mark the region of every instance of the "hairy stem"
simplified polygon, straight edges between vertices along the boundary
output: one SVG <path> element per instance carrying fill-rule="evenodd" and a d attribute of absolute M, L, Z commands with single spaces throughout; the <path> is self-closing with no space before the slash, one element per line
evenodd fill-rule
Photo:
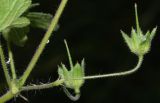
<path fill-rule="evenodd" d="M 10 89 L 11 87 L 11 80 L 8 69 L 6 64 L 5 59 L 4 53 L 1 45 L 0 46 L 0 57 L 2 66 L 6 80 L 9 87 Z"/>
<path fill-rule="evenodd" d="M 14 79 L 18 78 L 17 77 L 15 69 L 14 61 L 13 54 L 11 49 L 10 42 L 7 42 L 8 52 L 8 57 L 9 55 L 10 64 L 9 62 L 10 66 L 12 75 L 13 80 Z"/>
<path fill-rule="evenodd" d="M 4 103 L 8 101 L 14 97 L 16 95 L 13 95 L 11 91 L 8 91 L 8 92 L 0 97 L 0 103 Z"/>
<path fill-rule="evenodd" d="M 63 11 L 68 0 L 62 0 L 58 9 L 49 27 L 42 40 L 39 46 L 30 62 L 26 70 L 20 79 L 20 86 L 23 86 L 29 75 L 33 69 L 38 60 L 46 45 L 48 40 L 56 26 Z"/>
<path fill-rule="evenodd" d="M 112 77 L 123 76 L 131 74 L 137 71 L 140 67 L 143 61 L 143 54 L 142 56 L 138 56 L 138 62 L 136 66 L 132 69 L 127 71 L 115 73 L 107 74 L 100 75 L 90 76 L 86 76 L 82 78 L 84 79 L 94 79 L 101 78 Z"/>
<path fill-rule="evenodd" d="M 34 90 L 38 90 L 43 89 L 52 88 L 52 87 L 61 85 L 64 81 L 62 78 L 61 80 L 57 80 L 51 83 L 38 85 L 35 85 L 22 87 L 22 90 L 20 91 L 25 91 Z"/>

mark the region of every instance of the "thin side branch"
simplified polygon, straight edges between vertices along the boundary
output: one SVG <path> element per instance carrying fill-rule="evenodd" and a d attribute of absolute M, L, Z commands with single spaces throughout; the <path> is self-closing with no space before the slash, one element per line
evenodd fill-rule
<path fill-rule="evenodd" d="M 82 78 L 84 79 L 94 79 L 101 78 L 114 77 L 123 76 L 131 74 L 137 71 L 140 67 L 143 61 L 143 56 L 139 56 L 138 58 L 138 62 L 136 66 L 132 69 L 127 71 L 115 73 L 107 74 L 100 75 L 90 76 L 86 76 Z"/>
<path fill-rule="evenodd" d="M 9 87 L 10 89 L 11 87 L 11 80 L 8 69 L 6 63 L 4 54 L 1 44 L 0 46 L 0 57 L 2 66 L 6 80 Z"/>
<path fill-rule="evenodd" d="M 66 40 L 64 40 L 64 41 L 66 48 L 69 60 L 71 70 L 72 68 L 73 70 L 73 65 L 72 60 L 69 49 L 68 45 Z"/>
<path fill-rule="evenodd" d="M 13 55 L 10 44 L 11 43 L 7 42 L 8 52 L 8 57 L 9 55 L 10 64 L 9 62 L 10 66 L 12 75 L 13 80 L 14 79 L 18 78 L 17 77 L 15 69 L 14 60 Z"/>

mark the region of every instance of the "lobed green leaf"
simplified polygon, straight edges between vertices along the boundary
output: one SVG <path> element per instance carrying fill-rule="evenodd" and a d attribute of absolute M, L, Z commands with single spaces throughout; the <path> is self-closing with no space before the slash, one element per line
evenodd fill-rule
<path fill-rule="evenodd" d="M 16 20 L 29 8 L 31 4 L 31 0 L 0 0 L 0 32 L 5 29 L 12 25 L 12 23 Z"/>

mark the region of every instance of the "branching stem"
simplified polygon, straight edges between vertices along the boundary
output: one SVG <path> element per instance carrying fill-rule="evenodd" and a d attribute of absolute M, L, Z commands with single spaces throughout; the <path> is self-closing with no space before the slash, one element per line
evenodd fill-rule
<path fill-rule="evenodd" d="M 19 87 L 17 88 L 23 89 L 18 91 L 26 90 L 39 89 L 41 89 L 50 88 L 54 86 L 58 86 L 63 83 L 63 80 L 58 80 L 52 83 L 47 84 L 39 85 L 32 87 L 34 86 L 23 87 L 23 86 L 25 83 L 28 77 L 35 66 L 38 60 L 46 45 L 48 40 L 49 40 L 49 38 L 52 34 L 52 33 L 56 26 L 63 11 L 68 1 L 69 0 L 61 0 L 61 2 L 57 11 L 53 19 L 52 20 L 50 25 L 41 42 L 38 48 L 35 53 L 26 69 L 26 70 L 19 80 L 18 81 L 19 85 L 18 85 Z M 12 90 L 11 82 L 11 78 L 9 74 L 7 66 L 5 61 L 5 57 L 1 45 L 0 46 L 0 57 L 1 61 L 5 76 L 6 79 L 10 89 L 8 92 L 0 97 L 0 103 L 3 103 L 13 98 L 16 94 L 13 94 L 11 90 Z M 11 71 L 13 79 L 15 79 L 17 76 L 16 75 L 14 63 L 13 57 L 10 46 L 11 45 L 7 44 L 8 45 L 8 49 L 10 61 Z"/>
<path fill-rule="evenodd" d="M 48 40 L 49 40 L 49 38 L 52 34 L 52 33 L 56 26 L 63 11 L 65 7 L 65 4 L 66 6 L 68 0 L 62 0 L 58 9 L 49 27 L 42 40 L 39 46 L 31 60 L 26 70 L 20 79 L 20 86 L 23 86 L 28 77 L 33 69 L 38 60 L 46 45 Z"/>
<path fill-rule="evenodd" d="M 8 91 L 8 92 L 0 97 L 0 103 L 4 103 L 9 100 L 13 98 L 15 95 L 13 95 L 11 91 Z"/>

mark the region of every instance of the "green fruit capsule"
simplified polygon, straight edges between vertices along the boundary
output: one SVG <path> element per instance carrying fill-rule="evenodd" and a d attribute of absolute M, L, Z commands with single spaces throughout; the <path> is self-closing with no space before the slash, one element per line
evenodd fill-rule
<path fill-rule="evenodd" d="M 66 47 L 67 51 L 70 64 L 70 70 L 69 68 L 68 70 L 64 64 L 60 64 L 62 65 L 58 67 L 58 72 L 60 79 L 63 79 L 64 80 L 64 84 L 63 89 L 64 87 L 64 91 L 69 98 L 74 101 L 78 100 L 80 96 L 80 89 L 83 85 L 85 81 L 83 78 L 85 76 L 84 69 L 84 58 L 81 63 L 80 65 L 78 62 L 74 65 L 73 65 L 71 57 L 68 46 L 66 41 L 64 40 Z M 74 90 L 75 94 L 75 96 L 72 96 L 67 89 L 68 88 Z"/>
<path fill-rule="evenodd" d="M 80 89 L 82 85 L 83 87 L 84 81 L 83 77 L 85 76 L 84 73 L 85 75 L 84 71 L 84 67 L 83 69 L 84 65 L 82 64 L 84 64 L 84 60 L 82 60 L 81 66 L 79 63 L 75 63 L 77 64 L 70 70 L 67 69 L 63 63 L 58 69 L 58 73 L 60 77 L 60 78 L 65 80 L 64 83 L 64 84 L 66 87 L 74 90 L 76 94 L 80 93 Z"/>
<path fill-rule="evenodd" d="M 131 37 L 130 37 L 125 33 L 122 31 L 121 32 L 124 39 L 126 43 L 131 51 L 132 52 L 137 55 L 140 56 L 138 55 L 143 55 L 149 52 L 150 51 L 152 39 L 153 39 L 156 33 L 157 27 L 154 28 L 151 32 L 149 31 L 144 35 L 142 31 L 141 30 L 140 25 L 139 27 L 138 15 L 137 10 L 137 6 L 135 3 L 135 10 L 136 26 L 136 30 L 132 28 L 131 35 Z"/>

